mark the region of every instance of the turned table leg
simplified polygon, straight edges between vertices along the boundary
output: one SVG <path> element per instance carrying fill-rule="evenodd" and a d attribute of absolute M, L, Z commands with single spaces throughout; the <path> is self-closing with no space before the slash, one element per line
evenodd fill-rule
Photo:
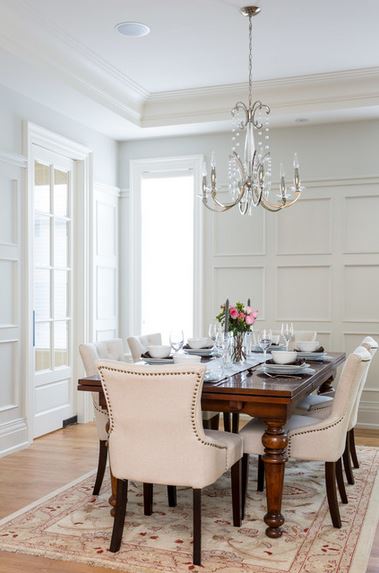
<path fill-rule="evenodd" d="M 287 460 L 286 449 L 288 441 L 287 435 L 283 428 L 284 422 L 273 420 L 265 420 L 266 426 L 266 430 L 262 437 L 262 442 L 266 451 L 263 456 L 266 485 L 267 513 L 263 518 L 267 526 L 266 535 L 271 538 L 277 538 L 282 535 L 282 531 L 281 527 L 285 521 L 281 511 L 284 480 L 285 464 Z"/>

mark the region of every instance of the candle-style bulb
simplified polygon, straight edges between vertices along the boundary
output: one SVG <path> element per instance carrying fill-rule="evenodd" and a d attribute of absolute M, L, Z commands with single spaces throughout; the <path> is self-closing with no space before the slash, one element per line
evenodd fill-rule
<path fill-rule="evenodd" d="M 211 153 L 211 167 L 212 169 L 215 168 L 216 164 L 215 163 L 215 153 L 213 150 Z"/>
<path fill-rule="evenodd" d="M 294 169 L 299 169 L 299 162 L 297 153 L 295 151 L 294 155 L 293 164 Z"/>
<path fill-rule="evenodd" d="M 202 176 L 206 178 L 207 178 L 207 164 L 205 160 L 204 159 L 202 166 Z"/>
<path fill-rule="evenodd" d="M 285 174 L 284 167 L 283 163 L 280 163 L 280 179 L 283 180 L 281 179 L 285 178 Z"/>

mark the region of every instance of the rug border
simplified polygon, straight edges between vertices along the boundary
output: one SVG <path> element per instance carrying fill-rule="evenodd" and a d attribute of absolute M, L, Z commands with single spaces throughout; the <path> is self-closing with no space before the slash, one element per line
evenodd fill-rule
<path fill-rule="evenodd" d="M 4 525 L 8 522 L 33 509 L 42 503 L 48 501 L 52 498 L 61 493 L 96 474 L 96 470 L 92 470 L 66 484 L 41 497 L 27 505 L 4 517 L 0 519 L 0 527 Z"/>
<path fill-rule="evenodd" d="M 371 554 L 374 540 L 379 521 L 379 473 L 377 473 L 375 481 L 371 491 L 369 502 L 369 506 L 367 509 L 364 523 L 362 527 L 351 564 L 349 569 L 349 573 L 361 573 L 366 572 Z M 365 556 L 367 545 L 369 548 L 369 552 Z M 374 521 L 375 523 L 375 527 L 371 526 Z"/>

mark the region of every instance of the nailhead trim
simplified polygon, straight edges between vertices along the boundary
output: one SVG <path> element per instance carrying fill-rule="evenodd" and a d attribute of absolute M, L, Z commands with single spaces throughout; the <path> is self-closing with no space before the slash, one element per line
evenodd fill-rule
<path fill-rule="evenodd" d="M 304 435 L 312 433 L 316 433 L 325 431 L 338 425 L 344 420 L 345 416 L 341 417 L 337 421 L 322 428 L 315 429 L 311 430 L 306 430 L 299 432 L 294 431 L 294 432 L 290 434 L 288 438 L 287 453 L 290 458 L 291 454 L 291 438 L 295 436 Z"/>
<path fill-rule="evenodd" d="M 201 381 L 202 383 L 202 377 L 200 373 L 196 373 L 197 379 L 192 399 L 191 408 L 191 422 L 194 433 L 198 441 L 203 445 L 208 447 L 212 447 L 226 451 L 225 471 L 229 468 L 227 456 L 228 448 L 224 446 L 205 441 L 199 434 L 196 424 L 195 414 L 196 410 L 196 402 L 198 397 Z M 107 403 L 110 423 L 109 432 L 109 437 L 114 429 L 114 421 L 113 412 L 110 403 L 109 395 L 106 382 L 103 375 L 103 371 L 107 370 L 108 371 L 134 375 L 144 377 L 153 377 L 158 375 L 152 372 L 139 372 L 128 370 L 124 370 L 108 367 L 100 367 L 99 370 L 101 378 L 103 389 Z M 179 375 L 178 372 L 168 371 L 160 371 L 159 375 L 175 376 Z M 184 372 L 181 372 L 180 375 L 190 375 L 195 373 L 194 371 L 188 371 Z"/>

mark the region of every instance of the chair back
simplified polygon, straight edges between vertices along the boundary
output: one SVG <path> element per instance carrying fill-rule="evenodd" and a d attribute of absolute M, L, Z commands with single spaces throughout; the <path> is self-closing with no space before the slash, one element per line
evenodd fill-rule
<path fill-rule="evenodd" d="M 358 414 L 361 397 L 362 395 L 367 378 L 369 369 L 368 367 L 362 379 L 360 385 L 354 405 L 351 414 L 348 427 L 348 432 L 356 426 L 358 419 Z M 369 336 L 364 338 L 362 342 L 362 346 L 367 349 L 370 353 L 372 358 L 374 357 L 378 349 L 378 342 Z M 371 364 L 370 360 L 369 367 Z"/>
<path fill-rule="evenodd" d="M 98 367 L 107 403 L 110 420 L 110 432 L 109 437 L 110 459 L 113 475 L 120 479 L 128 479 L 149 483 L 194 486 L 203 487 L 207 477 L 215 475 L 213 470 L 220 471 L 219 476 L 225 469 L 225 449 L 214 443 L 209 445 L 210 440 L 204 433 L 201 414 L 201 396 L 203 381 L 204 367 L 194 364 L 170 366 L 140 366 L 123 363 L 116 364 L 106 361 L 99 361 Z"/>
<path fill-rule="evenodd" d="M 140 359 L 142 354 L 147 351 L 147 346 L 152 345 L 162 345 L 162 338 L 160 333 L 154 333 L 150 334 L 138 336 L 132 336 L 127 338 L 127 342 L 129 346 L 132 356 L 133 361 L 136 361 Z"/>
<path fill-rule="evenodd" d="M 98 373 L 96 363 L 100 359 L 106 359 L 120 361 L 124 360 L 123 340 L 118 338 L 79 345 L 79 350 L 81 357 L 87 376 L 91 376 Z"/>
<path fill-rule="evenodd" d="M 346 425 L 348 424 L 356 400 L 362 384 L 366 379 L 372 356 L 368 350 L 362 346 L 358 346 L 348 357 L 343 367 L 338 385 L 336 391 L 332 406 L 331 418 L 342 418 L 347 421 Z"/>

